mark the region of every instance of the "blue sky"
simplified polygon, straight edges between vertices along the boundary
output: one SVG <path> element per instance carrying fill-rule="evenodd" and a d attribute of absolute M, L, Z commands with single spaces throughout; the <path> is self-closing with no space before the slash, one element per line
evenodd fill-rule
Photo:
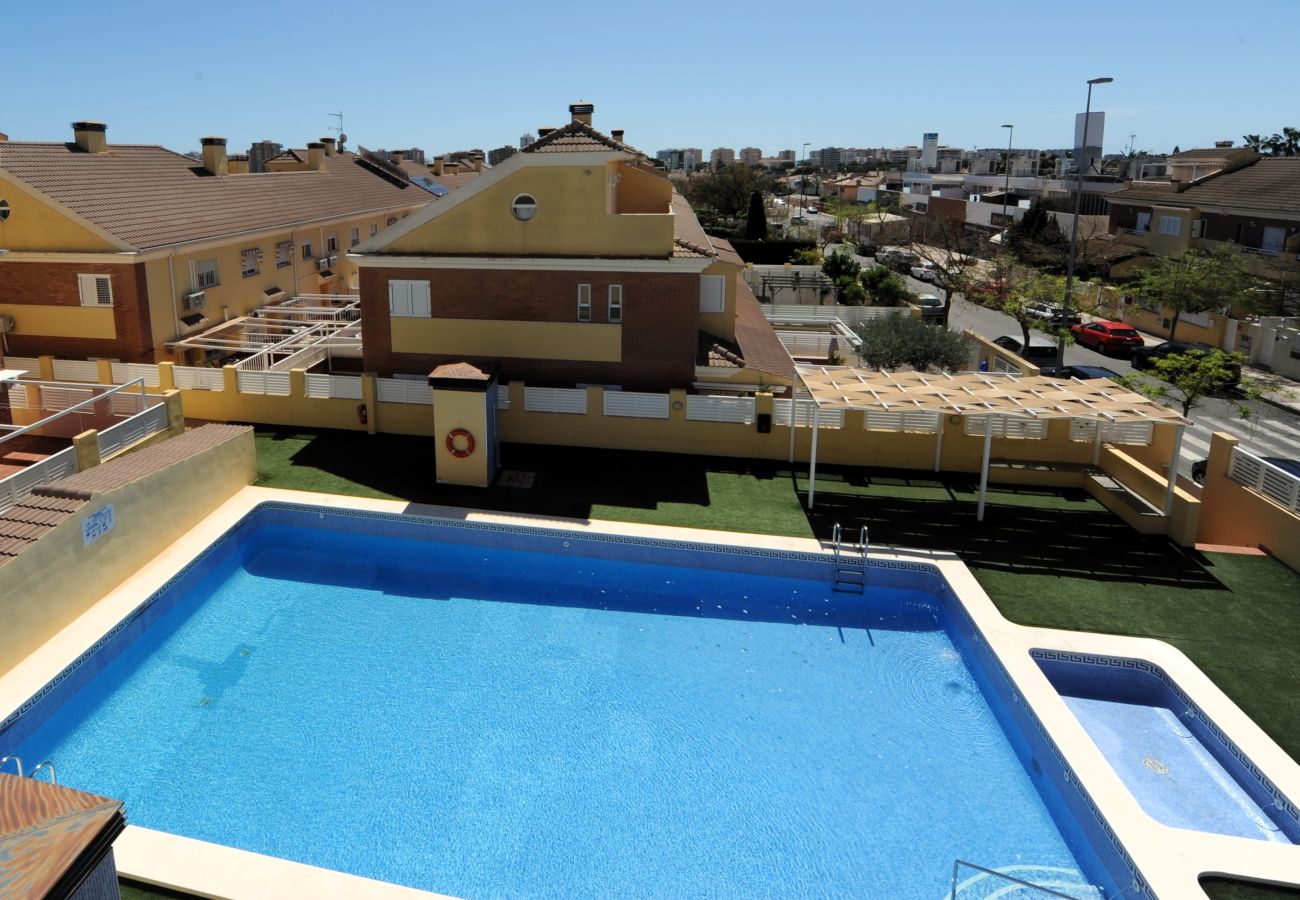
<path fill-rule="evenodd" d="M 1060 147 L 1071 144 L 1073 114 L 1083 110 L 1087 78 L 1107 74 L 1117 80 L 1094 91 L 1094 107 L 1107 111 L 1105 150 L 1121 151 L 1136 132 L 1136 148 L 1167 152 L 1300 124 L 1294 41 L 1300 33 L 1300 1 L 1265 0 L 1239 4 L 1189 0 L 1173 5 L 1142 2 L 1018 3 L 933 0 L 917 6 L 870 2 L 695 4 L 574 3 L 564 0 L 482 3 L 371 3 L 312 0 L 215 5 L 128 0 L 121 4 L 67 0 L 61 3 L 11 3 L 6 11 L 5 76 L 0 76 L 0 130 L 17 140 L 70 140 L 69 121 L 85 118 L 107 121 L 110 143 L 158 143 L 186 152 L 208 133 L 229 137 L 232 153 L 265 136 L 295 147 L 329 132 L 331 111 L 343 110 L 351 146 L 421 146 L 431 153 L 516 142 L 523 132 L 566 122 L 569 101 L 594 102 L 598 129 L 624 128 L 628 142 L 648 152 L 668 147 L 758 146 L 763 149 L 918 144 L 923 131 L 937 130 L 944 143 L 968 147 L 1001 145 L 1003 121 L 1016 123 L 1016 146 Z"/>

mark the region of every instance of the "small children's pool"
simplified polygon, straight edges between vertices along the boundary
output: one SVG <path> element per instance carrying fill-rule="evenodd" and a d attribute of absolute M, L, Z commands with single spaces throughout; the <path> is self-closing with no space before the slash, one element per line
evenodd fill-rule
<path fill-rule="evenodd" d="M 958 619 L 923 564 L 873 570 L 867 596 L 832 592 L 826 557 L 358 513 L 270 504 L 257 510 L 183 571 L 115 635 L 0 734 L 0 752 L 55 761 L 62 783 L 125 800 L 133 824 L 339 870 L 466 897 L 766 896 L 947 897 L 954 859 L 967 860 L 1081 897 L 1116 896 L 1089 845 L 1050 787 L 1027 738 L 1009 723 L 1008 701 L 974 661 L 970 620 Z"/>

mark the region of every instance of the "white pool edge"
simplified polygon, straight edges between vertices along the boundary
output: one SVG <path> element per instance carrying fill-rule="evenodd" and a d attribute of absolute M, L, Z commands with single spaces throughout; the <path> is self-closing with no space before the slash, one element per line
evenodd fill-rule
<path fill-rule="evenodd" d="M 1175 647 L 1157 640 L 1018 626 L 1004 618 L 965 565 L 952 554 L 872 546 L 872 559 L 930 563 L 937 567 L 1142 874 L 1153 894 L 1164 899 L 1202 896 L 1198 877 L 1219 874 L 1287 885 L 1300 885 L 1300 847 L 1179 829 L 1160 824 L 1144 812 L 1029 654 L 1034 648 L 1142 659 L 1162 668 L 1293 802 L 1300 798 L 1300 767 Z M 0 720 L 9 715 L 258 505 L 271 502 L 650 538 L 736 546 L 738 533 L 607 521 L 505 514 L 309 492 L 245 487 L 0 679 Z M 119 872 L 124 877 L 208 897 L 271 900 L 307 890 L 310 896 L 322 898 L 434 898 L 440 895 L 129 825 L 115 846 Z M 828 554 L 817 540 L 745 533 L 745 547 Z"/>

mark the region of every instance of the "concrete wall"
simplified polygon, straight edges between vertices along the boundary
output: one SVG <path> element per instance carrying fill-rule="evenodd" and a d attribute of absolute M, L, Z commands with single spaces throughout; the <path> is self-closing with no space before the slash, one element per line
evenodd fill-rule
<path fill-rule="evenodd" d="M 0 631 L 0 672 L 7 671 L 118 585 L 257 475 L 252 431 L 111 492 L 98 495 L 0 569 L 0 616 L 6 624 Z M 89 546 L 83 546 L 82 521 L 109 503 L 115 506 L 116 527 Z"/>
<path fill-rule="evenodd" d="M 1197 533 L 1198 542 L 1206 543 L 1258 547 L 1267 551 L 1295 571 L 1300 572 L 1300 517 L 1228 476 L 1233 448 L 1239 443 L 1237 438 L 1222 432 L 1213 434 L 1202 496 L 1203 511 Z"/>

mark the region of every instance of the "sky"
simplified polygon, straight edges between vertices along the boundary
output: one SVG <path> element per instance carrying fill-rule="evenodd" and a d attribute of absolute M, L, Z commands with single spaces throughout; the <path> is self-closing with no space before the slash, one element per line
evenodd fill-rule
<path fill-rule="evenodd" d="M 1259 0 L 1233 5 L 1217 0 L 1031 3 L 930 0 L 913 12 L 906 4 L 827 0 L 809 7 L 789 3 L 603 4 L 548 0 L 462 4 L 301 0 L 213 6 L 148 0 L 43 3 L 5 0 L 5 66 L 0 73 L 0 130 L 15 140 L 71 140 L 70 121 L 107 121 L 109 143 L 157 143 L 182 152 L 197 149 L 202 135 L 226 136 L 233 153 L 264 137 L 294 147 L 328 134 L 340 110 L 350 147 L 423 147 L 428 153 L 516 144 L 523 133 L 567 123 L 569 102 L 595 103 L 594 125 L 602 131 L 623 128 L 627 142 L 649 153 L 670 147 L 787 149 L 919 145 L 923 131 L 938 131 L 942 143 L 966 148 L 1006 146 L 1002 123 L 1015 124 L 1015 147 L 1070 147 L 1075 113 L 1083 111 L 1088 78 L 1110 75 L 1115 82 L 1094 88 L 1093 108 L 1106 111 L 1105 152 L 1144 150 L 1168 152 L 1300 124 L 1300 83 L 1295 76 L 1295 41 L 1300 32 L 1300 0 Z"/>

